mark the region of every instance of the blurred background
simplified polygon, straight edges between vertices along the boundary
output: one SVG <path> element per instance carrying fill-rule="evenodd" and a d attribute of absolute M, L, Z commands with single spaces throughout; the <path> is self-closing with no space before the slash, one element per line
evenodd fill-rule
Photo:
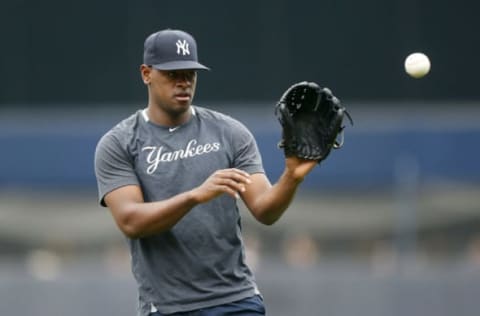
<path fill-rule="evenodd" d="M 346 128 L 345 146 L 334 153 L 308 176 L 288 212 L 275 226 L 267 227 L 255 222 L 240 203 L 248 260 L 254 269 L 270 315 L 370 315 L 476 315 L 480 290 L 480 90 L 478 86 L 480 43 L 478 39 L 480 3 L 471 0 L 313 1 L 283 0 L 227 2 L 223 1 L 62 1 L 4 0 L 0 6 L 0 151 L 0 315 L 72 316 L 83 315 L 136 315 L 136 286 L 131 275 L 128 249 L 108 210 L 98 206 L 93 165 L 94 149 L 99 138 L 117 122 L 146 105 L 146 91 L 139 74 L 145 37 L 162 28 L 180 28 L 194 35 L 198 43 L 200 60 L 213 70 L 200 73 L 195 104 L 221 111 L 242 121 L 256 136 L 269 178 L 275 182 L 283 168 L 283 153 L 276 147 L 281 129 L 273 114 L 274 104 L 286 88 L 297 81 L 310 80 L 331 88 L 351 113 L 356 125 Z M 428 55 L 433 65 L 430 74 L 420 80 L 407 77 L 402 66 L 406 55 L 419 51 Z"/>

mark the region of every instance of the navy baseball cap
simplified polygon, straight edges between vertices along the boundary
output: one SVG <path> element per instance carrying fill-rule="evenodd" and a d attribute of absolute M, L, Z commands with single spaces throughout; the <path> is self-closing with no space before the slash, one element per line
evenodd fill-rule
<path fill-rule="evenodd" d="M 181 30 L 168 29 L 159 31 L 148 36 L 144 44 L 144 53 L 143 60 L 144 64 L 151 66 L 159 70 L 201 69 L 209 70 L 209 68 L 198 62 L 197 47 L 195 39 L 189 34 Z"/>

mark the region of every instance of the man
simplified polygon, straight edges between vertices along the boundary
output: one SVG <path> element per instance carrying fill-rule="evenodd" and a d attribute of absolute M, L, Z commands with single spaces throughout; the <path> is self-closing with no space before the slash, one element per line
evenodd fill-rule
<path fill-rule="evenodd" d="M 198 62 L 196 42 L 192 36 L 182 31 L 168 29 L 149 35 L 144 44 L 144 62 L 140 67 L 141 78 L 148 89 L 148 105 L 121 122 L 102 137 L 96 148 L 95 165 L 100 203 L 109 208 L 120 230 L 126 235 L 131 253 L 133 274 L 138 284 L 140 315 L 265 315 L 263 301 L 251 271 L 246 264 L 236 199 L 241 198 L 254 217 L 263 224 L 270 225 L 276 222 L 288 207 L 300 183 L 318 162 L 311 160 L 304 160 L 294 157 L 286 158 L 285 170 L 276 183 L 272 186 L 265 174 L 255 140 L 245 126 L 231 117 L 205 108 L 192 105 L 197 79 L 196 70 L 209 69 Z"/>

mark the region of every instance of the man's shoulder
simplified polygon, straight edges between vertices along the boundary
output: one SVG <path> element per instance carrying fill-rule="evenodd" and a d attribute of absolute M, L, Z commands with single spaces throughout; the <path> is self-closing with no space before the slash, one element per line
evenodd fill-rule
<path fill-rule="evenodd" d="M 232 125 L 243 125 L 239 120 L 228 114 L 220 111 L 209 108 L 197 106 L 194 106 L 195 112 L 197 116 L 203 119 L 215 121 L 220 124 Z"/>
<path fill-rule="evenodd" d="M 141 119 L 141 111 L 143 110 L 137 110 L 137 111 L 133 113 L 129 116 L 120 121 L 110 129 L 107 133 L 108 134 L 120 135 L 123 134 L 128 134 L 135 130 L 137 127 L 138 129 L 139 121 L 140 117 Z"/>
<path fill-rule="evenodd" d="M 137 110 L 137 111 L 122 120 L 115 125 L 102 136 L 99 143 L 102 143 L 110 141 L 114 141 L 121 142 L 122 140 L 130 138 L 131 136 L 135 134 L 135 131 L 138 127 L 141 116 L 141 110 Z"/>

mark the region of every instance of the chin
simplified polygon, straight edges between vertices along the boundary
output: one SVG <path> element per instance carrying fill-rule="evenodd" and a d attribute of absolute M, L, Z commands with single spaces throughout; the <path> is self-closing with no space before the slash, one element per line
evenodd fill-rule
<path fill-rule="evenodd" d="M 171 107 L 169 112 L 170 112 L 171 115 L 176 116 L 182 115 L 190 109 L 191 103 L 189 102 L 177 102 Z"/>

